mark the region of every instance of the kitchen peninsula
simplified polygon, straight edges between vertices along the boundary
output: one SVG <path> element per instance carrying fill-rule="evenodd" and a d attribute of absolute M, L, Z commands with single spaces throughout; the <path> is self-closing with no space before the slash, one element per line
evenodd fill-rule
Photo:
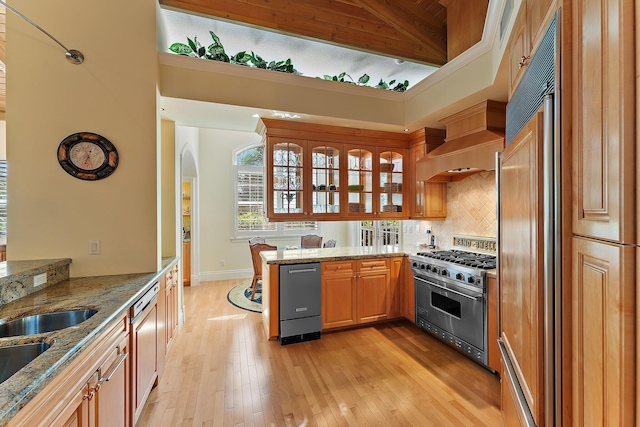
<path fill-rule="evenodd" d="M 29 261 L 12 261 L 0 263 L 0 286 L 3 299 L 0 308 L 0 318 L 8 320 L 34 314 L 51 313 L 67 310 L 86 309 L 96 310 L 95 314 L 75 326 L 50 332 L 0 338 L 0 349 L 22 344 L 42 342 L 51 346 L 4 382 L 0 388 L 0 425 L 29 425 L 65 421 L 72 418 L 91 405 L 98 400 L 99 380 L 109 376 L 107 368 L 116 375 L 111 383 L 103 383 L 101 398 L 113 392 L 122 397 L 123 389 L 128 394 L 131 369 L 133 355 L 129 347 L 135 342 L 129 340 L 129 310 L 136 301 L 151 288 L 176 274 L 177 258 L 165 258 L 158 272 L 77 278 L 67 278 L 70 259 Z M 44 283 L 42 288 L 32 287 L 31 292 L 19 293 L 33 283 L 33 277 L 53 268 L 63 279 L 53 283 Z M 165 310 L 164 287 L 158 300 L 158 319 Z M 158 342 L 164 342 L 164 328 L 158 330 Z M 123 412 L 122 417 L 129 418 L 131 413 Z M 116 417 L 117 413 L 113 412 L 107 416 Z M 157 353 L 165 353 L 162 346 Z M 10 294 L 18 298 L 7 298 Z"/>
<path fill-rule="evenodd" d="M 262 285 L 263 323 L 268 339 L 277 339 L 279 334 L 279 266 L 315 262 L 320 262 L 322 275 L 322 331 L 376 321 L 405 317 L 413 321 L 412 275 L 407 256 L 417 252 L 416 246 L 399 247 L 395 246 L 378 246 L 376 247 L 347 247 L 269 251 L 261 253 L 263 264 Z"/>

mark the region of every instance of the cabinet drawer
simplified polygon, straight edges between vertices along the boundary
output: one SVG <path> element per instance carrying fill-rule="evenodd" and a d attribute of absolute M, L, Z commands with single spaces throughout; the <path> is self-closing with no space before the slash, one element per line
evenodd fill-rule
<path fill-rule="evenodd" d="M 357 260 L 357 269 L 360 273 L 373 270 L 380 270 L 389 269 L 389 259 L 368 259 L 366 260 Z"/>
<path fill-rule="evenodd" d="M 353 273 L 355 265 L 354 261 L 337 261 L 333 262 L 322 262 L 322 274 L 345 273 Z"/>

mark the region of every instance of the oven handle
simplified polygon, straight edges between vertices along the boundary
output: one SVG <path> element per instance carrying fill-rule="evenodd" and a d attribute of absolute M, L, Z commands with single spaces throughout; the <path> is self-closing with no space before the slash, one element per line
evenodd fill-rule
<path fill-rule="evenodd" d="M 439 285 L 432 282 L 427 281 L 417 276 L 414 276 L 414 279 L 418 280 L 427 284 L 454 294 L 476 301 L 483 297 L 480 295 L 481 296 L 476 296 L 470 295 L 448 288 Z"/>

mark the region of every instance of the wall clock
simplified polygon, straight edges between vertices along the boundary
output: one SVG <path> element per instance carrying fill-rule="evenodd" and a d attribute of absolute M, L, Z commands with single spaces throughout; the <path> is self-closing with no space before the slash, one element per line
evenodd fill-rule
<path fill-rule="evenodd" d="M 105 178 L 112 174 L 118 166 L 118 154 L 116 148 L 109 140 L 102 136 L 94 133 L 84 132 L 80 132 L 67 136 L 60 144 L 57 151 L 57 158 L 62 168 L 71 175 L 79 179 L 86 180 L 97 180 Z"/>

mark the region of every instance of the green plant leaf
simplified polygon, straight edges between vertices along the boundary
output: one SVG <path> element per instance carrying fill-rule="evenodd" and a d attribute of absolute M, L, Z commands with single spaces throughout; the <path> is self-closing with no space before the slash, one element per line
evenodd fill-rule
<path fill-rule="evenodd" d="M 367 84 L 370 79 L 370 76 L 365 73 L 358 79 L 358 83 L 362 85 L 363 85 Z"/>
<path fill-rule="evenodd" d="M 394 84 L 396 82 L 395 78 L 394 80 L 391 80 L 388 85 L 390 86 Z"/>
<path fill-rule="evenodd" d="M 206 55 L 206 51 L 205 47 L 201 46 L 198 50 L 198 56 L 203 57 Z"/>
<path fill-rule="evenodd" d="M 194 53 L 198 51 L 198 49 L 195 42 L 192 40 L 188 38 L 187 37 L 188 43 Z M 197 42 L 197 38 L 193 38 L 196 40 Z"/>
<path fill-rule="evenodd" d="M 210 34 L 215 44 L 222 46 L 222 45 L 219 38 L 213 31 L 209 31 Z"/>
<path fill-rule="evenodd" d="M 194 54 L 194 53 L 190 46 L 186 45 L 182 43 L 173 43 L 169 48 L 169 50 L 177 54 L 190 56 Z"/>
<path fill-rule="evenodd" d="M 323 76 L 325 80 L 332 80 L 332 76 L 324 74 L 326 75 Z"/>

